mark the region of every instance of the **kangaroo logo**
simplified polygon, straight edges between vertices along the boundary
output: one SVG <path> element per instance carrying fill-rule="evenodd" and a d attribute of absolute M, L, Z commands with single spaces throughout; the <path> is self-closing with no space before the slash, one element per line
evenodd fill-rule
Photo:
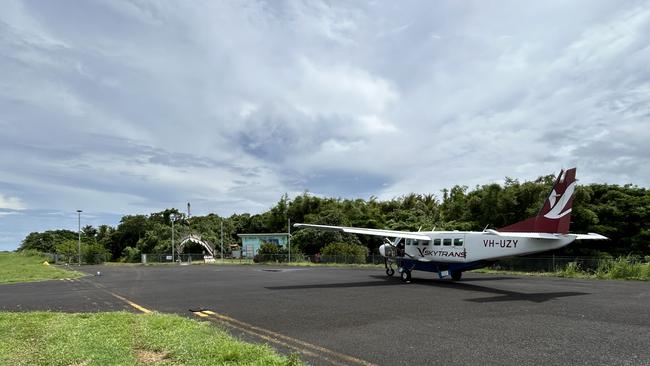
<path fill-rule="evenodd" d="M 550 219 L 558 219 L 563 217 L 570 213 L 572 210 L 571 208 L 565 209 L 571 198 L 572 197 L 576 187 L 576 182 L 572 182 L 566 189 L 563 194 L 559 194 L 553 189 L 549 198 L 549 202 L 551 208 L 548 213 L 545 214 L 544 217 Z"/>

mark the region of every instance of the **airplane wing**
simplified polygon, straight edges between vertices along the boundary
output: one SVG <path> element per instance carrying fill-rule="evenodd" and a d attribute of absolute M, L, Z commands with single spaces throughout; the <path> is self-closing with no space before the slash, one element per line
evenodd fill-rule
<path fill-rule="evenodd" d="M 303 227 L 326 231 L 339 231 L 347 233 L 370 235 L 385 237 L 402 238 L 430 241 L 432 239 L 425 235 L 414 232 L 400 231 L 373 229 L 350 227 L 333 226 L 309 224 L 297 223 L 293 227 Z"/>
<path fill-rule="evenodd" d="M 492 229 L 488 229 L 483 232 L 487 234 L 499 236 L 518 237 L 526 238 L 543 239 L 554 240 L 559 239 L 565 236 L 572 236 L 579 240 L 605 240 L 610 239 L 602 235 L 594 233 L 582 234 L 563 234 L 551 233 L 529 232 L 499 232 Z"/>
<path fill-rule="evenodd" d="M 602 235 L 595 233 L 590 233 L 586 234 L 568 234 L 575 236 L 577 240 L 605 240 L 610 239 Z"/>

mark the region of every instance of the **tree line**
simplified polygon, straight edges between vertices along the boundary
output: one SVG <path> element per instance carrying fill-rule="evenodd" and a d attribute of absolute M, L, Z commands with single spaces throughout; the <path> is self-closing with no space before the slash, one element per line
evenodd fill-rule
<path fill-rule="evenodd" d="M 266 212 L 252 215 L 247 213 L 221 217 L 215 214 L 188 217 L 174 208 L 146 215 L 126 215 L 117 226 L 102 225 L 98 227 L 86 226 L 80 231 L 84 253 L 89 257 L 101 253 L 113 260 L 138 260 L 141 253 L 163 254 L 171 252 L 171 216 L 177 216 L 174 226 L 176 239 L 190 233 L 199 234 L 219 252 L 221 241 L 220 231 L 223 224 L 224 251 L 230 252 L 230 245 L 240 243 L 237 233 L 255 233 L 288 232 L 288 221 L 295 222 L 400 230 L 471 230 L 480 231 L 486 228 L 499 228 L 536 215 L 552 187 L 555 177 L 549 174 L 532 181 L 520 182 L 516 179 L 506 178 L 503 184 L 487 184 L 470 188 L 458 185 L 442 191 L 440 197 L 430 194 L 409 194 L 380 202 L 375 196 L 367 199 L 320 198 L 306 192 L 292 199 L 285 194 Z M 577 242 L 560 250 L 555 254 L 593 256 L 650 255 L 650 190 L 633 185 L 588 184 L 578 187 L 575 194 L 572 215 L 571 231 L 578 233 L 596 232 L 609 237 L 609 241 L 587 241 Z M 374 254 L 383 241 L 379 237 L 291 228 L 292 253 L 317 254 L 328 244 L 343 243 L 361 245 Z M 34 249 L 42 252 L 67 253 L 76 248 L 77 233 L 69 230 L 51 230 L 31 233 L 22 241 L 19 250 Z M 190 244 L 184 249 L 186 253 L 201 253 L 201 246 Z"/>

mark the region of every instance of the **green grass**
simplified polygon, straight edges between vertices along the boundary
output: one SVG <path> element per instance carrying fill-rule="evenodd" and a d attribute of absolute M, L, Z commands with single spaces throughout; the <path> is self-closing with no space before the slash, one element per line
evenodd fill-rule
<path fill-rule="evenodd" d="M 68 270 L 55 266 L 42 264 L 47 258 L 33 252 L 28 252 L 24 253 L 20 252 L 16 253 L 12 252 L 0 252 L 0 283 L 26 282 L 66 278 L 75 278 L 83 276 L 84 274 L 76 271 Z"/>
<path fill-rule="evenodd" d="M 472 272 L 497 274 L 510 274 L 536 276 L 572 278 L 608 279 L 627 280 L 637 280 L 646 281 L 650 280 L 650 261 L 642 262 L 635 261 L 628 257 L 620 257 L 615 259 L 603 259 L 595 271 L 586 270 L 580 267 L 578 263 L 572 262 L 551 272 L 531 272 L 500 270 L 495 270 L 486 268 L 475 270 Z"/>
<path fill-rule="evenodd" d="M 0 313 L 0 365 L 82 365 L 86 366 L 121 365 L 302 365 L 301 361 L 294 355 L 288 357 L 282 356 L 268 346 L 246 343 L 235 339 L 225 331 L 209 323 L 188 319 L 175 315 L 152 314 L 146 315 L 123 312 L 76 314 L 35 312 L 31 313 Z"/>
<path fill-rule="evenodd" d="M 631 257 L 618 257 L 620 258 L 603 260 L 598 267 L 594 274 L 598 278 L 613 279 L 650 280 L 650 262 L 646 256 L 646 263 L 633 260 Z"/>
<path fill-rule="evenodd" d="M 505 274 L 520 275 L 531 276 L 552 277 L 558 277 L 558 274 L 555 272 L 539 272 L 521 271 L 507 270 L 487 268 L 479 268 L 481 269 L 476 269 L 469 271 L 474 273 L 495 274 Z"/>

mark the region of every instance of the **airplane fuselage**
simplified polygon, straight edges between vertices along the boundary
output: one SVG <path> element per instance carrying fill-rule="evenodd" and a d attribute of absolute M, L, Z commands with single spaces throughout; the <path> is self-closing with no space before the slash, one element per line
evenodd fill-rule
<path fill-rule="evenodd" d="M 504 233 L 497 235 L 484 232 L 438 231 L 436 232 L 423 232 L 417 233 L 430 237 L 430 240 L 401 239 L 404 244 L 405 257 L 422 261 L 427 261 L 449 263 L 465 263 L 484 260 L 495 260 L 508 257 L 524 255 L 556 249 L 566 246 L 575 240 L 575 236 L 570 234 L 565 235 L 555 234 L 556 239 L 523 237 L 515 233 Z"/>

